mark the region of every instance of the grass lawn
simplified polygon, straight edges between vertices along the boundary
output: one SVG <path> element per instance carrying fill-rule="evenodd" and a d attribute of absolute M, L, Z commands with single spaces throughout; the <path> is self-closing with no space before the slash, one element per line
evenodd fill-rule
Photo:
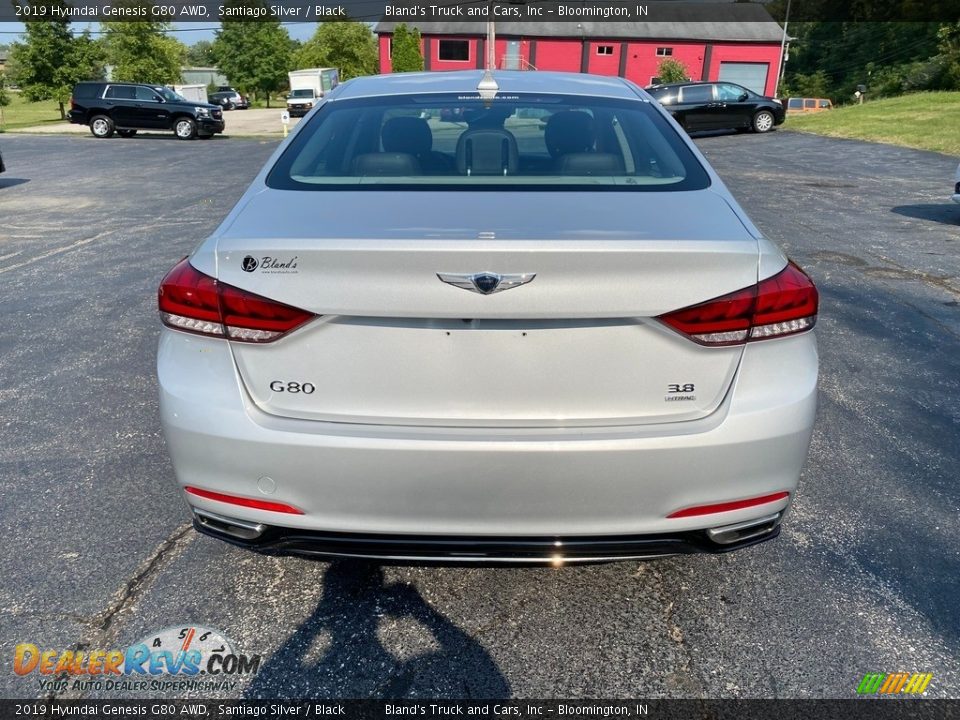
<path fill-rule="evenodd" d="M 2 129 L 7 130 L 43 124 L 61 122 L 58 104 L 54 101 L 26 102 L 19 92 L 10 92 L 11 104 L 2 109 L 4 120 Z"/>
<path fill-rule="evenodd" d="M 783 128 L 837 137 L 886 143 L 960 156 L 960 92 L 925 92 L 878 100 L 867 100 L 864 104 L 841 107 L 831 111 L 801 116 L 789 116 Z"/>

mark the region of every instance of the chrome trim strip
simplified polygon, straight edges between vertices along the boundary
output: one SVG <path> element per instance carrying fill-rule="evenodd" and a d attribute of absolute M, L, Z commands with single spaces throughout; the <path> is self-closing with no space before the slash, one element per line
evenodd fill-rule
<path fill-rule="evenodd" d="M 307 555 L 321 557 L 331 557 L 419 563 L 439 563 L 448 564 L 461 562 L 472 563 L 507 564 L 541 564 L 564 565 L 583 563 L 647 560 L 675 557 L 677 553 L 665 554 L 652 554 L 629 556 L 612 555 L 608 556 L 574 557 L 551 556 L 539 557 L 509 557 L 490 555 L 463 555 L 449 554 L 432 556 L 412 555 L 383 555 L 340 552 L 316 551 L 296 548 L 293 552 L 299 555 Z"/>

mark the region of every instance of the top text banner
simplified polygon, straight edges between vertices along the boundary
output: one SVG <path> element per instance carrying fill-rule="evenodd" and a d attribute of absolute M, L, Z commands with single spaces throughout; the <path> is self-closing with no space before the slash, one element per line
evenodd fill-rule
<path fill-rule="evenodd" d="M 491 1 L 355 0 L 208 0 L 186 1 L 143 0 L 0 0 L 0 21 L 46 21 L 67 19 L 82 22 L 157 20 L 206 23 L 226 21 L 250 21 L 315 22 L 349 20 L 372 22 L 404 22 L 428 32 L 438 29 L 425 27 L 424 23 L 443 22 L 457 23 L 463 27 L 447 28 L 442 32 L 483 33 L 486 20 L 498 21 L 498 31 L 502 36 L 536 35 L 535 23 L 570 23 L 570 37 L 614 37 L 618 31 L 630 36 L 643 36 L 645 28 L 630 23 L 783 23 L 788 6 L 785 0 L 752 3 L 715 1 L 700 3 L 669 0 L 645 3 L 628 0 L 533 0 Z M 858 2 L 854 0 L 791 0 L 788 21 L 919 21 L 960 22 L 960 0 L 926 0 L 922 3 L 897 0 Z M 558 35 L 555 25 L 550 35 Z"/>

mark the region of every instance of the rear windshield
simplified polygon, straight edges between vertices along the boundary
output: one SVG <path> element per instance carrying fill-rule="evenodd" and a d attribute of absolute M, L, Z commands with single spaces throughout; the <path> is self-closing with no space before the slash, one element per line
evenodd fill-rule
<path fill-rule="evenodd" d="M 313 190 L 358 189 L 486 189 L 491 188 L 665 191 L 703 189 L 711 184 L 706 171 L 659 111 L 646 102 L 551 95 L 500 95 L 489 103 L 474 95 L 449 95 L 429 94 L 338 100 L 326 103 L 298 133 L 269 174 L 267 185 L 279 189 Z"/>

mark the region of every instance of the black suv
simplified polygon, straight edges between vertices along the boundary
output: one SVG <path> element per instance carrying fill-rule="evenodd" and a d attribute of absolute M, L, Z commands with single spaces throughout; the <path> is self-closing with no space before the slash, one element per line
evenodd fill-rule
<path fill-rule="evenodd" d="M 785 111 L 780 101 L 760 95 L 740 85 L 728 82 L 658 84 L 645 89 L 669 111 L 683 128 L 689 132 L 695 131 L 725 129 L 750 130 L 760 133 L 766 132 L 783 123 L 785 118 Z"/>
<path fill-rule="evenodd" d="M 188 140 L 198 137 L 204 140 L 224 131 L 225 125 L 221 108 L 212 104 L 189 101 L 163 85 L 104 82 L 80 82 L 73 88 L 69 118 L 71 123 L 88 125 L 96 138 L 110 138 L 115 132 L 122 137 L 132 137 L 139 130 L 172 130 L 179 139 Z"/>

